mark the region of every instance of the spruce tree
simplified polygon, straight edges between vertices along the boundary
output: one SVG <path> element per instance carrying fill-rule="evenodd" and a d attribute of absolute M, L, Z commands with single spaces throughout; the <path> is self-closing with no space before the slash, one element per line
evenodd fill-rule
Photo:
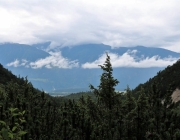
<path fill-rule="evenodd" d="M 114 88 L 119 82 L 116 78 L 115 80 L 112 74 L 112 70 L 113 72 L 112 66 L 110 61 L 110 57 L 106 52 L 107 57 L 105 63 L 103 65 L 99 65 L 103 71 L 103 72 L 100 79 L 100 86 L 99 84 L 98 89 L 94 88 L 91 84 L 90 87 L 94 92 L 96 96 L 98 99 L 98 103 L 103 104 L 101 105 L 105 105 L 105 107 L 106 107 L 110 110 L 111 110 L 113 105 L 114 105 L 115 101 L 115 97 L 116 93 L 115 92 L 115 88 Z"/>

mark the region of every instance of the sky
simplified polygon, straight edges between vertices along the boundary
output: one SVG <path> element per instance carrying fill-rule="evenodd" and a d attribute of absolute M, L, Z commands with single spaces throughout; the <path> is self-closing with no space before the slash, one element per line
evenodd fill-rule
<path fill-rule="evenodd" d="M 28 1 L 22 0 L 0 0 L 0 42 L 11 42 L 31 44 L 42 42 L 51 41 L 53 46 L 70 46 L 85 43 L 104 43 L 113 47 L 130 46 L 135 46 L 140 45 L 150 47 L 159 47 L 164 48 L 178 52 L 180 52 L 180 7 L 179 9 L 180 1 L 178 0 L 50 0 L 32 0 Z"/>
<path fill-rule="evenodd" d="M 60 46 L 60 47 L 88 43 L 101 43 L 112 46 L 112 48 L 121 47 L 131 47 L 139 45 L 149 47 L 154 47 L 163 48 L 177 52 L 180 52 L 180 7 L 179 9 L 180 1 L 178 0 L 50 0 L 28 0 L 30 1 L 22 0 L 0 0 L 0 43 L 9 42 L 28 44 L 32 44 L 51 41 L 51 47 Z M 67 68 L 78 67 L 78 62 L 74 60 L 70 61 L 62 57 L 59 51 L 55 53 L 51 53 L 49 57 L 32 62 L 27 65 L 28 61 L 26 60 L 16 60 L 8 64 L 9 66 L 29 66 L 33 68 L 39 68 L 43 67 L 50 68 L 54 66 L 61 68 Z M 115 54 L 110 55 L 117 61 L 113 61 L 115 67 L 123 66 L 142 67 L 148 66 L 149 62 L 153 61 L 155 66 L 161 64 L 161 66 L 169 65 L 176 60 L 173 58 L 167 58 L 163 61 L 157 56 L 150 58 L 145 58 L 137 64 L 134 58 L 126 52 L 122 57 Z M 83 68 L 94 68 L 105 59 L 105 55 L 102 55 L 99 59 L 94 62 L 88 62 L 82 65 Z M 117 60 L 123 60 L 125 59 L 130 60 L 125 64 L 121 63 Z"/>

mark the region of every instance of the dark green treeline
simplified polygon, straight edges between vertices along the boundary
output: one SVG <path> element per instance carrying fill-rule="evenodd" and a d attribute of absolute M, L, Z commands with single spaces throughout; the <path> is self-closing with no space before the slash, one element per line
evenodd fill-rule
<path fill-rule="evenodd" d="M 0 139 L 5 140 L 63 140 L 176 140 L 180 139 L 180 108 L 179 103 L 173 103 L 171 99 L 171 95 L 174 89 L 170 86 L 163 94 L 159 87 L 159 83 L 155 82 L 148 87 L 148 90 L 141 88 L 138 92 L 138 96 L 136 99 L 128 86 L 125 93 L 115 92 L 115 86 L 120 82 L 114 78 L 112 74 L 113 70 L 110 62 L 110 58 L 107 54 L 107 58 L 104 64 L 100 66 L 103 71 L 100 81 L 100 85 L 96 88 L 91 85 L 90 88 L 96 97 L 96 101 L 88 96 L 82 96 L 78 101 L 70 100 L 66 100 L 60 97 L 52 97 L 38 90 L 33 88 L 32 84 L 25 79 L 20 78 L 21 81 L 13 80 L 0 84 Z"/>

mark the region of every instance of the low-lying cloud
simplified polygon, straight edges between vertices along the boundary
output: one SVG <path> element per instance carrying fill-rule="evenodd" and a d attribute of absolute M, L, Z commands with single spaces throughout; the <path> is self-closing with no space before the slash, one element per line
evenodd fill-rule
<path fill-rule="evenodd" d="M 31 68 L 32 67 L 34 69 L 45 67 L 48 68 L 56 67 L 61 68 L 67 68 L 78 67 L 78 62 L 76 61 L 70 61 L 67 59 L 63 57 L 62 56 L 60 52 L 50 52 L 51 56 L 44 58 L 45 59 L 40 59 L 34 62 L 32 62 L 29 64 Z"/>
<path fill-rule="evenodd" d="M 163 58 L 157 55 L 151 57 L 147 57 L 141 56 L 140 57 L 136 55 L 137 51 L 138 50 L 129 50 L 122 55 L 121 55 L 109 52 L 108 55 L 110 56 L 112 65 L 114 68 L 123 67 L 132 67 L 141 68 L 160 67 L 165 67 L 174 63 L 180 58 L 171 57 L 171 56 Z M 35 62 L 30 62 L 24 59 L 20 60 L 16 59 L 16 60 L 7 64 L 7 66 L 19 67 L 22 66 L 29 68 L 37 69 L 45 67 L 46 68 L 50 69 L 54 67 L 66 69 L 74 68 L 75 67 L 79 67 L 79 63 L 78 60 L 75 60 L 71 61 L 67 58 L 64 58 L 61 54 L 61 52 L 49 52 L 50 56 L 36 60 Z M 93 62 L 87 62 L 81 65 L 82 68 L 86 69 L 99 68 L 98 64 L 99 65 L 105 64 L 104 63 L 106 59 L 106 54 L 102 54 L 98 59 Z"/>
<path fill-rule="evenodd" d="M 59 52 L 49 52 L 50 56 L 49 56 L 45 58 L 38 59 L 37 61 L 33 62 L 27 62 L 29 61 L 22 59 L 24 60 L 19 60 L 17 59 L 14 61 L 7 64 L 7 66 L 13 66 L 15 67 L 24 66 L 28 68 L 31 67 L 29 68 L 38 69 L 43 67 L 50 68 L 48 69 L 55 67 L 67 69 L 75 67 L 78 67 L 79 66 L 78 61 L 74 60 L 75 61 L 71 61 L 66 58 L 62 57 L 61 53 Z"/>
<path fill-rule="evenodd" d="M 15 67 L 24 66 L 26 65 L 28 61 L 24 59 L 21 60 L 21 61 L 17 59 L 16 60 L 7 64 L 7 66 L 11 66 Z"/>
<path fill-rule="evenodd" d="M 131 67 L 142 68 L 159 67 L 165 67 L 169 65 L 171 65 L 176 62 L 179 58 L 169 57 L 164 58 L 160 58 L 158 55 L 151 57 L 143 57 L 145 56 L 137 57 L 136 54 L 137 50 L 132 50 L 134 51 L 129 51 L 120 56 L 120 55 L 112 53 L 107 54 L 110 56 L 112 65 L 114 68 L 121 67 Z M 95 68 L 99 68 L 98 64 L 99 65 L 105 64 L 104 63 L 106 59 L 106 54 L 103 54 L 103 55 L 93 62 L 87 62 L 83 64 L 82 63 L 82 68 L 90 68 L 88 69 Z"/>

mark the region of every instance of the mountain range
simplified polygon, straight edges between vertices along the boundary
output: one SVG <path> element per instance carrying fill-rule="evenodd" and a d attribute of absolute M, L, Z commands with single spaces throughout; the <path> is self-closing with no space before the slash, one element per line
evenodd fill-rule
<path fill-rule="evenodd" d="M 110 46 L 102 44 L 84 44 L 73 46 L 62 47 L 50 46 L 51 42 L 45 42 L 45 43 L 29 45 L 23 44 L 14 43 L 10 43 L 0 44 L 0 63 L 11 71 L 16 75 L 19 75 L 19 77 L 23 77 L 27 76 L 28 80 L 37 88 L 53 94 L 61 92 L 65 94 L 75 92 L 85 91 L 89 91 L 89 83 L 95 86 L 99 85 L 99 80 L 102 72 L 98 64 L 102 65 L 105 60 L 106 52 L 110 55 L 113 68 L 113 76 L 119 80 L 120 84 L 115 88 L 118 90 L 124 90 L 128 84 L 130 88 L 134 88 L 141 83 L 143 83 L 155 75 L 158 71 L 163 70 L 166 66 L 171 65 L 177 61 L 180 57 L 180 53 L 174 52 L 164 49 L 160 48 L 139 46 L 131 47 L 125 47 L 113 48 Z"/>

